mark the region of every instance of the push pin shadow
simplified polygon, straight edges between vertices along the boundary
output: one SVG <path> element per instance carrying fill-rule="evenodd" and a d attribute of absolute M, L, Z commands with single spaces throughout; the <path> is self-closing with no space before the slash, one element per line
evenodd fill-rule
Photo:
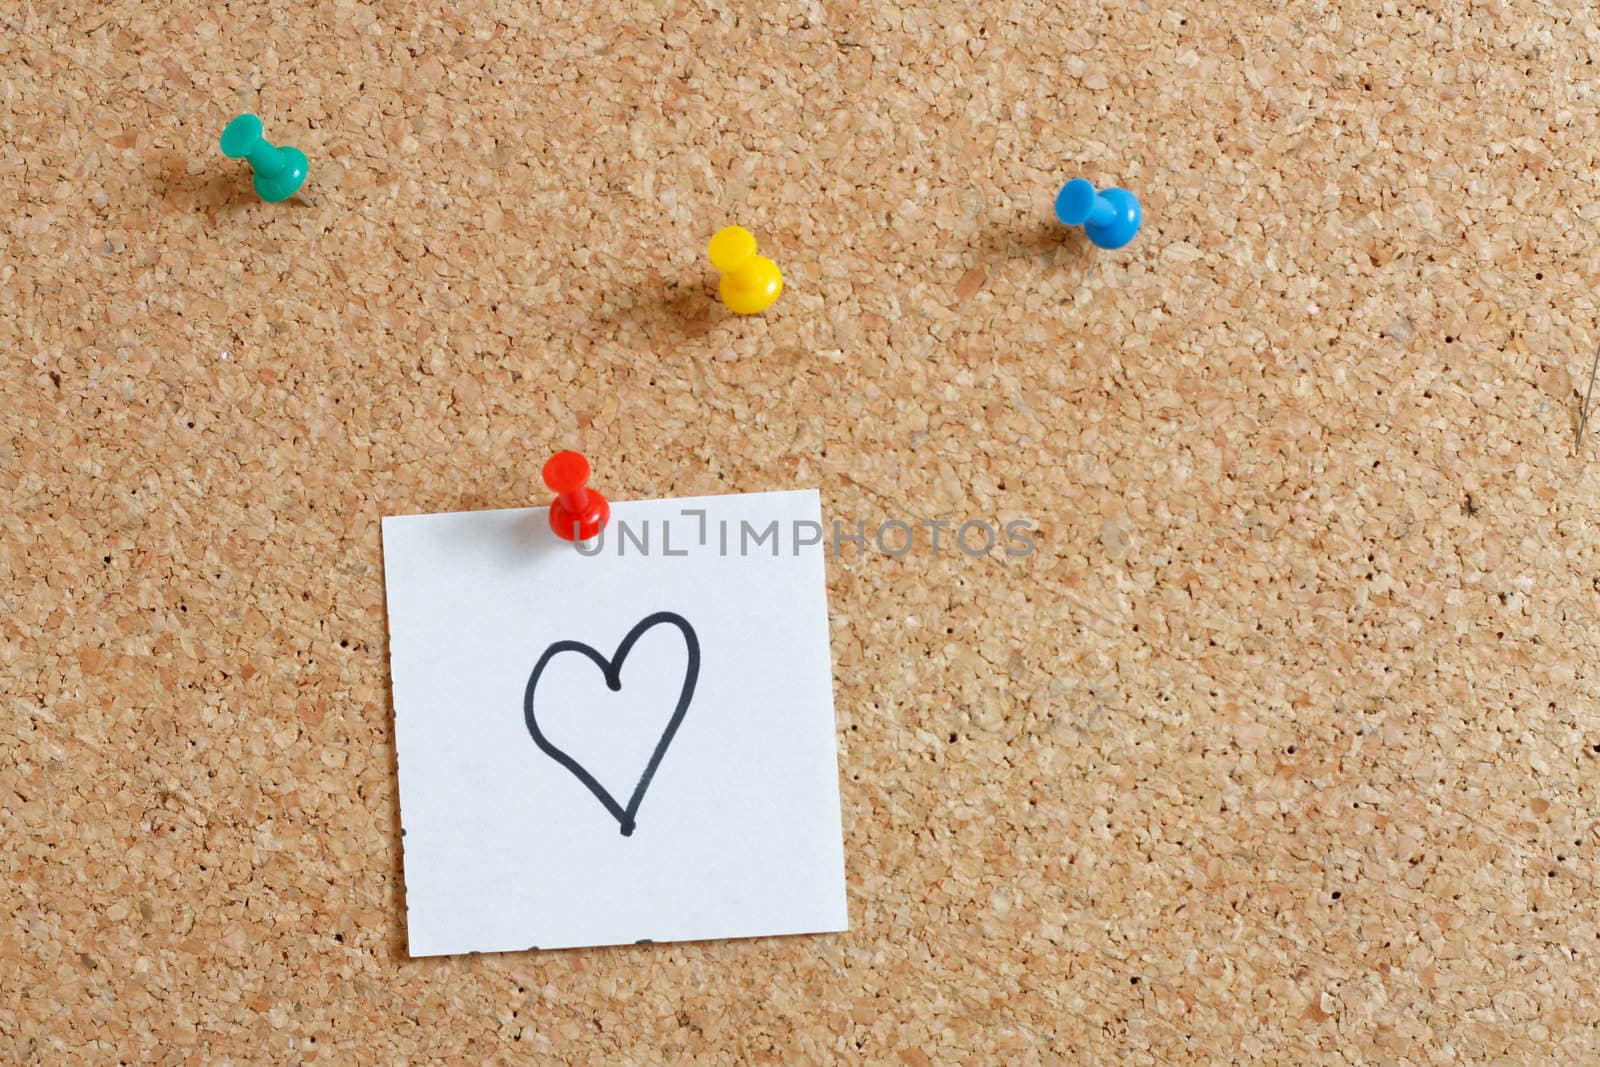
<path fill-rule="evenodd" d="M 561 539 L 571 542 L 587 542 L 597 537 L 609 519 L 610 509 L 605 497 L 587 485 L 591 470 L 586 457 L 575 451 L 561 451 L 551 458 L 543 467 L 543 479 L 547 487 L 558 495 L 550 507 L 549 520 L 552 531 Z"/>
<path fill-rule="evenodd" d="M 230 158 L 245 158 L 252 168 L 254 189 L 263 201 L 277 203 L 296 194 L 307 177 L 308 161 L 303 152 L 296 148 L 274 146 L 264 139 L 262 121 L 255 114 L 244 113 L 231 120 L 220 137 L 221 150 Z"/>
<path fill-rule="evenodd" d="M 1076 178 L 1066 184 L 1056 198 L 1055 213 L 1062 223 L 1071 226 L 1082 226 L 1088 239 L 1098 247 L 1109 250 L 1123 247 L 1131 241 L 1141 226 L 1142 212 L 1137 198 L 1125 189 L 1113 187 L 1098 193 L 1088 179 Z"/>
<path fill-rule="evenodd" d="M 1581 452 L 1586 428 L 1592 411 L 1591 402 L 1596 379 L 1600 374 L 1600 347 L 1597 347 L 1591 368 L 1588 384 L 1580 411 L 1576 437 L 1575 451 Z"/>

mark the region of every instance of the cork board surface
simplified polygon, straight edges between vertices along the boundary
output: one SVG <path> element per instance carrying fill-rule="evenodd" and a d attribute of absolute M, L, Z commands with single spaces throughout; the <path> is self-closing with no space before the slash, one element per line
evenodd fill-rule
<path fill-rule="evenodd" d="M 0 12 L 0 695 L 0 1059 L 7 1063 L 806 1062 L 1584 1062 L 1600 1047 L 1598 864 L 1600 463 L 1574 454 L 1573 428 L 1596 334 L 1600 34 L 1589 3 L 1038 3 L 277 4 L 118 0 L 102 5 L 27 4 Z M 407 961 L 378 528 L 381 514 L 543 504 L 539 466 L 559 446 L 585 449 L 612 499 L 819 486 L 829 521 L 1033 520 L 1039 549 L 1026 558 L 845 551 L 827 563 L 852 931 L 835 936 Z M 726 222 L 747 224 L 785 271 L 788 291 L 767 316 L 739 320 L 715 304 L 704 241 Z M 247 108 L 313 161 L 306 202 L 263 206 L 215 140 L 228 117 Z M 1099 253 L 1049 219 L 1055 189 L 1075 173 L 1140 194 L 1147 225 L 1129 249 Z"/>

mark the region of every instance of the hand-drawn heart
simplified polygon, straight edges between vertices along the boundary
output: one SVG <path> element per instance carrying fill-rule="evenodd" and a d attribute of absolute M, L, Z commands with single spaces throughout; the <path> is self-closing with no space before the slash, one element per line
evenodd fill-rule
<path fill-rule="evenodd" d="M 630 836 L 635 828 L 635 816 L 655 772 L 683 720 L 694 692 L 700 663 L 699 643 L 694 630 L 687 620 L 673 612 L 663 611 L 646 616 L 628 632 L 609 661 L 592 647 L 581 642 L 565 640 L 553 643 L 544 651 L 532 671 L 525 691 L 524 708 L 526 726 L 534 741 L 543 752 L 562 765 L 584 784 L 618 822 L 623 836 Z M 585 656 L 601 669 L 609 690 L 621 691 L 621 668 L 633 646 L 645 632 L 662 623 L 671 623 L 683 633 L 688 655 L 682 687 L 674 711 L 625 807 L 618 804 L 615 798 L 577 760 L 549 741 L 538 725 L 535 713 L 535 692 L 542 674 L 552 658 L 561 652 L 576 652 Z"/>

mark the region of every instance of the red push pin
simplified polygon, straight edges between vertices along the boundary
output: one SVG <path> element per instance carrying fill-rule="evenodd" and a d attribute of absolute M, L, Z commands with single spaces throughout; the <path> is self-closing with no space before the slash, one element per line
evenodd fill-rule
<path fill-rule="evenodd" d="M 543 468 L 543 479 L 548 488 L 558 494 L 550 509 L 549 520 L 553 533 L 566 541 L 587 541 L 597 536 L 609 519 L 609 504 L 599 492 L 587 486 L 591 471 L 585 455 L 575 451 L 562 451 L 553 456 Z"/>

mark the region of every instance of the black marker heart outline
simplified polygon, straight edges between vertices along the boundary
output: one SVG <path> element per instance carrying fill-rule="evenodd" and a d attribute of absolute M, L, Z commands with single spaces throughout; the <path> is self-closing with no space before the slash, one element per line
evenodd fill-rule
<path fill-rule="evenodd" d="M 700 662 L 700 651 L 697 636 L 691 624 L 682 616 L 670 611 L 660 611 L 645 617 L 630 630 L 609 660 L 591 646 L 578 641 L 564 640 L 552 643 L 539 658 L 528 680 L 524 700 L 525 724 L 536 745 L 584 784 L 618 822 L 623 836 L 631 836 L 636 826 L 636 815 L 648 786 L 685 716 L 696 686 Z M 633 646 L 647 631 L 662 623 L 671 623 L 683 633 L 688 654 L 683 684 L 674 711 L 625 807 L 621 806 L 603 785 L 576 760 L 549 740 L 539 728 L 534 711 L 535 690 L 546 666 L 555 655 L 564 652 L 579 652 L 600 668 L 610 691 L 620 692 L 622 666 Z"/>

